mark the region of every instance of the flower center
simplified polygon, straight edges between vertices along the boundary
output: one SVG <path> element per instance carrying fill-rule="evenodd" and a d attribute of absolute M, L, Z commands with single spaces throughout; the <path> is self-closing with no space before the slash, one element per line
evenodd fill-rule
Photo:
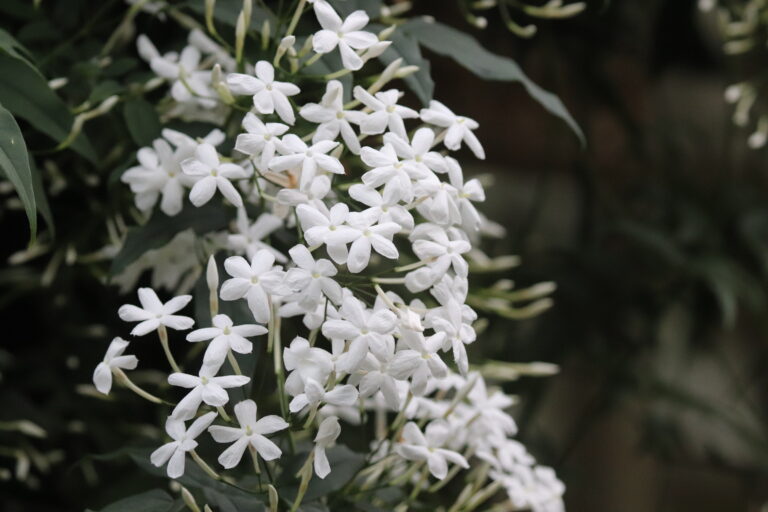
<path fill-rule="evenodd" d="M 252 426 L 248 425 L 245 427 L 245 431 L 246 435 L 252 435 L 253 432 L 251 427 Z"/>
<path fill-rule="evenodd" d="M 311 151 L 309 150 L 308 149 L 305 153 L 306 157 L 311 158 L 313 155 Z"/>
<path fill-rule="evenodd" d="M 372 233 L 370 230 L 366 229 L 363 233 L 364 236 L 369 237 L 373 234 Z"/>
<path fill-rule="evenodd" d="M 253 276 L 252 278 L 251 276 L 250 282 L 253 284 L 258 284 L 259 281 L 258 276 Z"/>
<path fill-rule="evenodd" d="M 209 379 L 207 377 L 203 376 L 200 378 L 201 380 L 202 385 L 207 385 L 209 383 Z"/>
<path fill-rule="evenodd" d="M 218 172 L 217 169 L 212 169 L 211 171 L 211 175 L 215 177 L 218 176 Z"/>
<path fill-rule="evenodd" d="M 227 326 L 223 329 L 223 333 L 227 335 L 231 333 L 229 326 Z"/>
<path fill-rule="evenodd" d="M 389 113 L 393 113 L 395 110 L 395 106 L 393 105 L 391 105 L 386 107 L 386 111 Z"/>
<path fill-rule="evenodd" d="M 268 84 L 266 87 L 266 88 L 268 91 L 272 91 L 273 87 L 272 89 L 272 84 Z"/>
<path fill-rule="evenodd" d="M 339 119 L 343 119 L 344 117 L 344 113 L 341 111 L 340 111 L 336 113 L 336 118 Z"/>
<path fill-rule="evenodd" d="M 317 279 L 317 278 L 321 277 L 319 273 L 315 272 L 314 272 L 311 274 L 313 278 Z"/>
<path fill-rule="evenodd" d="M 330 225 L 329 228 L 330 231 L 334 231 L 336 230 L 336 226 L 334 225 Z"/>
<path fill-rule="evenodd" d="M 268 141 L 271 140 L 272 136 L 272 134 L 268 134 L 270 133 L 264 135 L 264 140 Z"/>

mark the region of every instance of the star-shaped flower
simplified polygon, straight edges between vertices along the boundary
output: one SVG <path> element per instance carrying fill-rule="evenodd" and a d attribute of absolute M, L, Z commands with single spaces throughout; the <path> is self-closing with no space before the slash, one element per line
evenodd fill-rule
<path fill-rule="evenodd" d="M 240 427 L 212 426 L 208 429 L 215 441 L 219 443 L 234 443 L 218 457 L 219 464 L 228 469 L 238 465 L 246 449 L 250 446 L 262 458 L 266 461 L 274 460 L 280 457 L 282 453 L 279 447 L 265 436 L 284 429 L 290 425 L 277 415 L 270 415 L 257 420 L 257 404 L 252 400 L 244 400 L 233 407 Z"/>
<path fill-rule="evenodd" d="M 185 330 L 192 327 L 194 320 L 188 317 L 173 314 L 184 308 L 192 298 L 189 294 L 176 297 L 163 304 L 159 299 L 155 291 L 150 288 L 139 288 L 138 293 L 141 308 L 134 305 L 124 305 L 119 308 L 118 315 L 125 322 L 139 322 L 130 333 L 135 336 L 142 336 L 157 329 L 162 325 L 177 330 Z"/>
<path fill-rule="evenodd" d="M 295 115 L 288 97 L 298 94 L 301 90 L 296 85 L 286 82 L 279 82 L 274 80 L 274 67 L 268 62 L 263 60 L 256 63 L 255 77 L 246 74 L 232 73 L 227 76 L 227 83 L 230 89 L 234 94 L 245 95 L 252 95 L 255 108 L 260 114 L 270 114 L 277 112 L 278 116 L 286 123 L 293 125 L 295 121 Z"/>

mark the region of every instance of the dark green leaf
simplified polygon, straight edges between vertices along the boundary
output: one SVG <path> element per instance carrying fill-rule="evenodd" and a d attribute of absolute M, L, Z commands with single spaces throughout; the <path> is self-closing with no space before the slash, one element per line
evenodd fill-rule
<path fill-rule="evenodd" d="M 230 484 L 214 480 L 188 458 L 185 467 L 184 475 L 176 480 L 189 489 L 197 489 L 202 491 L 212 506 L 215 502 L 214 510 L 241 512 L 239 511 L 260 512 L 265 510 L 264 504 L 255 494 Z M 120 453 L 127 453 L 141 469 L 151 475 L 166 478 L 166 471 L 164 467 L 158 468 L 150 463 L 151 449 L 135 448 L 129 448 Z M 236 508 L 228 508 L 233 504 Z"/>
<path fill-rule="evenodd" d="M 431 70 L 429 61 L 423 58 L 417 39 L 411 34 L 398 30 L 393 33 L 391 37 L 392 45 L 379 57 L 381 61 L 388 65 L 397 58 L 403 58 L 403 65 L 415 65 L 419 67 L 418 71 L 406 77 L 404 80 L 409 87 L 417 96 L 422 104 L 426 106 L 433 97 L 434 89 L 434 83 L 431 77 Z"/>
<path fill-rule="evenodd" d="M 15 188 L 24 207 L 29 221 L 31 238 L 35 240 L 37 229 L 37 209 L 35 197 L 34 183 L 28 157 L 27 149 L 19 127 L 11 113 L 0 105 L 0 168 Z"/>
<path fill-rule="evenodd" d="M 112 80 L 107 80 L 95 86 L 89 96 L 88 101 L 92 104 L 96 104 L 100 103 L 111 96 L 117 94 L 123 90 L 123 86 L 117 82 Z"/>
<path fill-rule="evenodd" d="M 237 22 L 237 18 L 241 12 L 243 3 L 242 0 L 219 0 L 215 3 L 214 14 L 214 19 L 220 22 L 234 27 Z M 273 13 L 267 9 L 253 4 L 251 27 L 256 28 L 261 27 L 264 21 L 268 20 L 273 28 L 276 24 L 277 20 Z M 195 11 L 201 15 L 205 15 L 205 7 L 204 2 L 194 0 L 187 3 L 188 7 Z"/>
<path fill-rule="evenodd" d="M 24 60 L 16 58 L 4 53 L 0 53 L 0 76 L 9 78 L 0 80 L 0 101 L 17 117 L 24 119 L 39 131 L 60 142 L 66 138 L 72 125 L 73 117 L 65 104 L 49 87 L 44 77 Z M 70 147 L 92 162 L 97 160 L 96 153 L 84 134 L 80 134 Z"/>
<path fill-rule="evenodd" d="M 383 4 L 382 0 L 332 0 L 331 2 L 336 11 L 343 17 L 346 17 L 353 12 L 357 10 L 364 10 L 370 18 L 379 18 Z"/>
<path fill-rule="evenodd" d="M 27 49 L 22 45 L 6 31 L 0 28 L 0 49 L 13 57 L 24 61 L 31 66 L 34 66 L 33 60 Z"/>
<path fill-rule="evenodd" d="M 451 58 L 476 75 L 487 80 L 519 82 L 525 87 L 529 94 L 551 113 L 565 121 L 585 146 L 585 141 L 583 133 L 562 102 L 556 95 L 543 89 L 529 79 L 514 60 L 494 54 L 485 49 L 472 37 L 460 31 L 441 23 L 428 21 L 423 18 L 410 20 L 401 26 L 401 30 L 413 36 L 421 44 L 437 54 Z"/>
<path fill-rule="evenodd" d="M 170 217 L 159 211 L 155 211 L 150 220 L 144 225 L 130 229 L 122 248 L 113 261 L 111 268 L 111 275 L 118 275 L 128 266 L 149 250 L 162 247 L 171 241 L 179 232 L 192 228 L 199 236 L 225 227 L 231 217 L 224 207 L 215 203 L 209 203 L 199 208 L 188 205 L 176 216 Z"/>
<path fill-rule="evenodd" d="M 125 498 L 102 509 L 101 512 L 169 512 L 177 508 L 174 500 L 167 492 L 156 489 Z"/>
<path fill-rule="evenodd" d="M 129 131 L 134 141 L 140 146 L 150 146 L 154 140 L 160 136 L 161 130 L 161 124 L 156 110 L 150 103 L 143 99 L 137 98 L 126 102 L 123 107 L 123 114 Z"/>
<path fill-rule="evenodd" d="M 42 175 L 36 165 L 34 159 L 30 159 L 29 162 L 32 173 L 32 180 L 37 210 L 45 220 L 47 225 L 51 232 L 51 233 L 55 235 L 55 229 L 52 212 L 51 212 L 49 203 L 43 187 Z"/>

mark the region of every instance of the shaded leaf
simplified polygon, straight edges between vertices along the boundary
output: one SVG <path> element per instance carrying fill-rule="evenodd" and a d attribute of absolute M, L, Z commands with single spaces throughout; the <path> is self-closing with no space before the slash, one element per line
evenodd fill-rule
<path fill-rule="evenodd" d="M 11 56 L 26 62 L 29 66 L 34 66 L 33 60 L 28 50 L 6 31 L 0 28 L 0 49 Z"/>
<path fill-rule="evenodd" d="M 439 55 L 450 57 L 458 63 L 476 75 L 487 80 L 519 82 L 526 88 L 527 92 L 547 110 L 567 123 L 577 136 L 582 145 L 586 145 L 583 133 L 562 102 L 556 95 L 543 89 L 528 78 L 516 62 L 510 58 L 494 54 L 483 47 L 473 38 L 467 34 L 441 23 L 428 21 L 422 17 L 408 21 L 401 26 L 402 30 L 416 39 L 422 45 Z"/>
<path fill-rule="evenodd" d="M 178 509 L 177 504 L 169 494 L 159 489 L 156 489 L 122 499 L 102 509 L 101 512 L 171 512 Z"/>
<path fill-rule="evenodd" d="M 398 58 L 403 58 L 403 65 L 415 65 L 419 67 L 418 71 L 404 78 L 405 82 L 409 87 L 417 96 L 423 105 L 428 105 L 434 94 L 434 83 L 431 76 L 431 69 L 429 61 L 425 59 L 422 55 L 419 43 L 414 36 L 404 31 L 396 30 L 391 37 L 392 45 L 378 58 L 385 64 L 389 64 Z"/>
<path fill-rule="evenodd" d="M 122 248 L 113 261 L 110 272 L 113 276 L 121 273 L 128 266 L 149 250 L 162 247 L 168 243 L 180 232 L 191 228 L 199 235 L 205 234 L 226 227 L 231 216 L 221 204 L 209 203 L 197 209 L 188 204 L 177 216 L 170 217 L 159 211 L 155 211 L 149 221 L 144 225 L 130 229 Z"/>
<path fill-rule="evenodd" d="M 18 125 L 10 112 L 0 105 L 0 169 L 7 178 L 14 186 L 23 205 L 28 218 L 32 240 L 36 238 L 37 226 L 37 208 L 35 196 L 35 189 L 26 146 Z"/>
<path fill-rule="evenodd" d="M 25 61 L 0 52 L 0 76 L 13 78 L 0 80 L 0 100 L 14 115 L 27 121 L 37 130 L 60 142 L 66 138 L 71 128 L 74 119 L 66 105 L 50 88 L 45 78 Z M 85 135 L 81 133 L 71 145 L 72 148 L 93 163 L 97 160 L 96 153 Z"/>
<path fill-rule="evenodd" d="M 140 146 L 150 146 L 154 140 L 160 136 L 162 127 L 157 112 L 153 106 L 145 100 L 140 98 L 136 98 L 126 102 L 123 107 L 123 115 L 125 119 L 127 127 L 134 141 Z"/>

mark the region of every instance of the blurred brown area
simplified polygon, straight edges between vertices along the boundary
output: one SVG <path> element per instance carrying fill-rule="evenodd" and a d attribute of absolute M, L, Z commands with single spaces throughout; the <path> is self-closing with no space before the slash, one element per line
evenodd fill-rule
<path fill-rule="evenodd" d="M 495 244 L 494 250 L 523 255 L 523 267 L 505 276 L 525 284 L 551 279 L 559 283 L 555 307 L 538 319 L 515 324 L 497 320 L 480 339 L 494 348 L 473 347 L 474 352 L 505 360 L 550 360 L 562 365 L 560 376 L 518 385 L 524 403 L 518 413 L 522 437 L 542 463 L 553 465 L 567 485 L 566 504 L 569 511 L 765 511 L 768 501 L 768 388 L 765 255 L 743 250 L 742 227 L 764 217 L 768 201 L 765 178 L 766 152 L 746 149 L 747 131 L 734 129 L 722 90 L 737 77 L 721 53 L 715 18 L 701 14 L 692 0 L 627 0 L 589 3 L 587 11 L 576 19 L 539 23 L 539 34 L 529 41 L 516 38 L 491 14 L 487 30 L 472 32 L 488 50 L 514 58 L 535 82 L 560 96 L 586 134 L 589 145 L 582 149 L 569 129 L 530 98 L 519 84 L 483 82 L 445 57 L 431 60 L 437 98 L 480 123 L 479 135 L 488 156 L 488 161 L 465 165 L 469 172 L 494 175 L 484 212 L 507 228 L 509 237 Z M 452 4 L 417 3 L 417 7 L 443 21 L 470 30 Z"/>

